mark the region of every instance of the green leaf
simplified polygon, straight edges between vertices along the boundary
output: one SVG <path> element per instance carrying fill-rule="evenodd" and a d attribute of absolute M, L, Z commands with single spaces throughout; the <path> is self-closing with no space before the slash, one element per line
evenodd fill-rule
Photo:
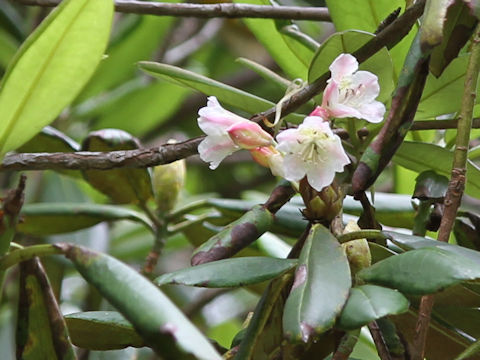
<path fill-rule="evenodd" d="M 0 91 L 0 111 L 2 118 L 0 125 L 0 157 L 9 151 L 17 148 L 31 138 L 45 126 L 54 120 L 57 115 L 74 99 L 93 73 L 101 59 L 108 40 L 113 13 L 113 2 L 109 0 L 69 0 L 56 7 L 44 21 L 24 43 L 15 57 L 3 79 Z"/>
<path fill-rule="evenodd" d="M 170 65 L 151 62 L 139 62 L 140 69 L 153 76 L 171 81 L 177 84 L 191 88 L 201 92 L 209 96 L 216 96 L 221 103 L 226 104 L 253 114 L 264 111 L 276 105 L 269 101 L 244 91 L 184 69 Z M 303 121 L 304 116 L 297 114 L 290 114 L 285 118 L 298 122 Z"/>
<path fill-rule="evenodd" d="M 420 173 L 428 170 L 432 170 L 449 178 L 453 159 L 453 153 L 447 149 L 433 144 L 426 143 L 405 141 L 398 149 L 393 159 L 393 162 L 406 168 Z M 480 170 L 470 159 L 467 163 L 467 181 L 465 191 L 468 195 L 480 198 Z M 422 153 L 422 157 L 417 155 Z"/>
<path fill-rule="evenodd" d="M 417 198 L 421 200 L 436 200 L 438 201 L 443 200 L 446 194 L 449 180 L 446 176 L 440 175 L 434 171 L 428 170 L 420 173 L 416 179 L 416 183 L 414 193 L 412 197 Z"/>
<path fill-rule="evenodd" d="M 285 38 L 285 36 L 278 31 L 275 21 L 270 19 L 254 19 L 244 18 L 244 22 L 257 39 L 265 48 L 280 67 L 291 79 L 299 78 L 303 79 L 307 79 L 307 66 L 299 59 L 298 54 L 291 49 Z M 235 3 L 244 3 L 258 5 L 272 5 L 268 0 L 234 0 Z"/>
<path fill-rule="evenodd" d="M 324 73 L 329 71 L 329 67 L 334 60 L 342 53 L 352 53 L 373 38 L 376 35 L 356 30 L 349 30 L 334 34 L 325 41 L 316 52 L 309 69 L 308 78 L 310 84 Z M 387 49 L 383 49 L 361 64 L 358 69 L 369 71 L 378 76 L 381 91 L 378 98 L 379 101 L 385 101 L 391 99 L 391 94 L 394 88 L 392 60 Z M 316 98 L 317 103 L 321 103 L 321 96 Z"/>
<path fill-rule="evenodd" d="M 122 349 L 129 346 L 136 347 L 143 347 L 144 343 L 142 339 L 137 333 L 132 326 L 120 313 L 112 311 L 90 311 L 70 314 L 66 315 L 65 319 L 73 344 L 84 349 L 106 351 L 104 350 Z"/>
<path fill-rule="evenodd" d="M 464 281 L 474 280 L 480 278 L 480 264 L 464 256 L 436 247 L 426 247 L 390 257 L 375 264 L 368 268 L 364 269 L 357 274 L 358 278 L 368 282 L 397 289 L 406 294 L 421 295 L 434 293 L 448 287 Z"/>
<path fill-rule="evenodd" d="M 466 69 L 469 56 L 460 56 L 451 62 L 439 78 L 429 75 L 426 82 L 425 86 L 415 117 L 417 119 L 432 119 L 437 116 L 456 112 L 460 110 L 462 98 L 461 96 L 452 96 L 452 94 L 459 94 L 463 93 Z"/>
<path fill-rule="evenodd" d="M 131 78 L 135 75 L 136 69 L 135 65 L 138 61 L 151 59 L 155 52 L 162 44 L 174 19 L 173 17 L 138 15 L 129 14 L 128 18 L 123 17 L 123 21 L 129 22 L 126 30 L 120 32 L 117 36 L 117 41 L 113 40 L 106 52 L 108 56 L 100 65 L 92 78 L 80 95 L 79 101 L 83 101 L 104 91 L 112 88 Z M 165 0 L 161 2 L 175 2 L 172 0 Z"/>
<path fill-rule="evenodd" d="M 281 259 L 277 259 L 265 257 L 241 257 L 216 261 L 180 270 L 162 275 L 153 281 L 159 286 L 167 284 L 175 284 L 213 288 L 236 287 L 259 283 L 271 279 L 280 275 L 296 266 L 298 260 Z"/>
<path fill-rule="evenodd" d="M 137 136 L 142 135 L 158 127 L 170 119 L 182 104 L 183 101 L 190 91 L 184 87 L 165 82 L 153 82 L 132 89 L 120 95 L 112 94 L 110 98 L 104 95 L 101 96 L 102 99 L 107 97 L 107 102 L 99 104 L 99 108 L 91 109 L 96 112 L 100 112 L 93 126 L 94 129 L 111 128 L 118 128 Z M 131 121 L 134 117 L 135 121 Z"/>
<path fill-rule="evenodd" d="M 402 313 L 408 310 L 409 304 L 408 300 L 400 292 L 390 289 L 373 285 L 362 285 L 351 289 L 350 295 L 341 314 L 337 324 L 341 329 L 351 330 L 359 328 L 373 321 L 388 315 L 394 315 Z"/>
<path fill-rule="evenodd" d="M 254 71 L 261 76 L 261 77 L 275 85 L 278 88 L 283 91 L 287 90 L 291 83 L 292 82 L 282 77 L 275 72 L 264 66 L 252 60 L 245 58 L 239 58 L 235 61 L 246 67 Z"/>
<path fill-rule="evenodd" d="M 427 247 L 436 247 L 443 250 L 454 253 L 458 255 L 466 257 L 475 262 L 480 262 L 480 252 L 465 248 L 457 245 L 441 242 L 423 237 L 406 234 L 390 231 L 384 231 L 382 232 L 392 240 L 395 244 L 404 249 L 409 250 L 421 249 Z"/>
<path fill-rule="evenodd" d="M 70 341 L 66 325 L 44 270 L 38 258 L 35 258 L 21 263 L 20 268 L 20 288 L 16 339 L 17 341 L 17 358 L 26 360 L 51 359 L 74 360 L 76 356 Z"/>
<path fill-rule="evenodd" d="M 285 335 L 292 341 L 302 341 L 307 342 L 310 338 L 329 330 L 334 324 L 336 318 L 340 313 L 347 299 L 351 284 L 350 270 L 346 256 L 336 238 L 326 228 L 319 224 L 314 224 L 310 230 L 301 252 L 293 286 L 285 304 L 283 320 L 283 327 Z"/>
<path fill-rule="evenodd" d="M 391 13 L 398 8 L 405 9 L 405 1 L 401 0 L 352 0 L 346 1 L 326 0 L 330 15 L 337 31 L 343 31 L 353 29 L 374 33 L 382 21 Z M 415 35 L 415 31 L 411 31 L 407 36 L 390 51 L 395 70 L 396 77 L 398 77 L 402 68 L 406 56 L 411 43 Z"/>
<path fill-rule="evenodd" d="M 15 54 L 19 46 L 18 42 L 11 34 L 4 30 L 5 29 L 0 28 L 0 71 L 6 68 Z"/>
<path fill-rule="evenodd" d="M 36 135 L 30 140 L 20 147 L 17 151 L 18 152 L 38 153 L 39 152 L 69 152 L 80 151 L 80 144 L 79 144 L 65 134 L 50 126 L 46 126 Z"/>
<path fill-rule="evenodd" d="M 442 306 L 435 306 L 433 314 L 436 318 L 458 329 L 461 329 L 462 331 L 475 338 L 480 338 L 480 327 L 477 326 L 480 321 L 480 309 L 476 307 L 446 306 L 444 305 Z"/>
<path fill-rule="evenodd" d="M 240 360 L 269 359 L 278 349 L 283 340 L 282 325 L 282 314 L 285 297 L 285 289 L 287 285 L 291 283 L 292 274 L 288 273 L 271 281 L 263 294 L 254 311 L 253 315 L 248 324 L 248 326 L 239 337 L 241 340 L 235 359 Z"/>
<path fill-rule="evenodd" d="M 192 265 L 197 265 L 230 257 L 249 245 L 260 237 L 264 233 L 269 230 L 273 223 L 274 215 L 267 209 L 261 205 L 257 205 L 244 214 L 238 219 L 228 225 L 221 231 L 199 247 L 193 254 L 191 260 Z"/>
<path fill-rule="evenodd" d="M 85 179 L 95 188 L 108 196 L 117 203 L 121 204 L 134 203 L 144 203 L 153 196 L 152 182 L 148 169 L 115 169 L 107 171 L 95 170 L 86 170 L 82 171 Z M 140 142 L 128 133 L 117 129 L 105 129 L 90 133 L 83 143 L 82 148 L 83 151 L 99 151 L 103 152 L 121 150 L 131 150 L 140 148 Z"/>
<path fill-rule="evenodd" d="M 191 354 L 201 360 L 221 360 L 221 357 L 206 338 L 156 286 L 129 266 L 105 254 L 94 252 L 82 247 L 78 247 L 67 244 L 60 244 L 67 257 L 73 262 L 76 268 L 84 278 L 98 290 L 133 326 L 147 344 L 166 360 L 177 360 L 186 359 L 185 353 Z"/>
<path fill-rule="evenodd" d="M 128 209 L 117 206 L 82 203 L 38 203 L 24 205 L 21 212 L 23 221 L 17 225 L 17 230 L 22 233 L 35 235 L 39 236 L 65 233 L 87 228 L 104 221 L 108 221 L 129 220 L 141 223 L 151 229 L 153 224 L 142 214 L 133 210 Z"/>

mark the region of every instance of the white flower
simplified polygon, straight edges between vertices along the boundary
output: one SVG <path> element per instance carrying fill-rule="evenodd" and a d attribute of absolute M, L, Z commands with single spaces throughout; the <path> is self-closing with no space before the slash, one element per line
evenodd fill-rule
<path fill-rule="evenodd" d="M 257 124 L 222 108 L 215 96 L 209 96 L 207 106 L 200 109 L 199 112 L 198 124 L 201 129 L 207 136 L 198 146 L 199 153 L 202 160 L 210 163 L 210 169 L 216 169 L 223 159 L 241 148 L 250 149 L 258 147 L 271 145 L 274 139 Z"/>
<path fill-rule="evenodd" d="M 353 117 L 366 120 L 373 123 L 382 122 L 385 111 L 385 107 L 383 103 L 375 100 L 379 94 L 380 88 L 377 76 L 367 71 L 358 71 L 358 63 L 354 56 L 347 54 L 340 54 L 329 67 L 332 77 L 328 80 L 328 84 L 323 95 L 322 108 L 328 111 L 331 117 L 341 118 L 348 117 Z"/>
<path fill-rule="evenodd" d="M 277 137 L 278 144 L 276 149 L 284 153 L 283 166 L 283 176 L 290 181 L 297 181 L 302 179 L 306 174 L 308 182 L 315 190 L 320 191 L 326 186 L 330 185 L 334 179 L 336 172 L 342 172 L 345 165 L 349 164 L 350 161 L 343 148 L 339 137 L 333 133 L 328 123 L 318 116 L 310 116 L 305 118 L 304 122 L 296 129 L 289 129 L 281 132 Z"/>

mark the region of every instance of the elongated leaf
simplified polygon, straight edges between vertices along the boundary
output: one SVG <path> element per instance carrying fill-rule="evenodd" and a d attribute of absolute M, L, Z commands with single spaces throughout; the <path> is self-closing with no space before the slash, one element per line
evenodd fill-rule
<path fill-rule="evenodd" d="M 46 125 L 53 121 L 58 114 L 72 101 L 89 79 L 102 57 L 109 35 L 113 12 L 113 2 L 109 0 L 67 0 L 56 8 L 26 41 L 18 52 L 4 77 L 0 91 L 0 111 L 2 118 L 0 125 L 0 157 L 8 151 L 15 149 L 30 139 Z"/>
<path fill-rule="evenodd" d="M 449 178 L 453 159 L 453 153 L 447 149 L 433 144 L 426 143 L 405 141 L 400 146 L 393 159 L 395 163 L 409 169 L 420 173 L 428 170 L 432 170 Z M 467 174 L 468 179 L 466 185 L 465 192 L 470 195 L 475 197 L 480 198 L 480 170 L 472 161 L 467 161 Z M 422 153 L 422 157 L 417 155 Z"/>
<path fill-rule="evenodd" d="M 324 73 L 329 71 L 329 67 L 336 57 L 342 53 L 352 53 L 373 38 L 373 34 L 355 30 L 349 30 L 334 34 L 325 41 L 316 52 L 309 69 L 308 79 L 311 83 Z M 391 94 L 394 88 L 392 60 L 387 49 L 384 48 L 361 64 L 359 68 L 373 73 L 378 76 L 380 87 L 380 92 L 378 100 L 385 101 L 391 98 Z M 316 97 L 317 103 L 321 103 L 321 97 Z"/>
<path fill-rule="evenodd" d="M 201 360 L 220 360 L 221 357 L 205 337 L 159 289 L 148 280 L 127 265 L 107 255 L 91 251 L 85 248 L 73 246 L 69 244 L 60 244 L 67 257 L 72 261 L 77 269 L 85 279 L 97 289 L 134 327 L 147 344 L 166 360 L 178 360 L 186 358 L 185 353 L 190 354 Z"/>
<path fill-rule="evenodd" d="M 140 347 L 144 346 L 144 342 L 136 332 L 133 327 L 120 313 L 112 311 L 93 311 L 89 312 L 83 312 L 66 315 L 65 319 L 73 344 L 79 347 L 92 350 L 105 350 L 122 349 L 129 346 L 136 347 Z"/>
<path fill-rule="evenodd" d="M 464 281 L 474 280 L 480 278 L 480 263 L 477 263 L 464 256 L 435 247 L 427 247 L 390 257 L 373 265 L 369 268 L 364 269 L 357 274 L 359 278 L 365 281 L 397 289 L 406 294 L 421 295 L 434 293 L 448 287 Z"/>
<path fill-rule="evenodd" d="M 394 315 L 402 313 L 408 310 L 409 304 L 408 300 L 400 292 L 390 289 L 373 285 L 362 285 L 351 289 L 351 293 L 339 318 L 338 322 L 338 326 L 347 330 L 359 328 L 373 321 L 388 315 Z"/>
<path fill-rule="evenodd" d="M 17 324 L 17 358 L 26 360 L 47 359 L 53 359 L 72 360 L 76 358 L 68 333 L 65 323 L 47 277 L 39 260 L 36 258 L 21 263 L 19 307 L 19 316 Z"/>
<path fill-rule="evenodd" d="M 3 29 L 0 28 L 0 69 L 3 70 L 7 67 L 11 60 L 14 56 L 19 46 L 18 41 L 9 33 Z"/>
<path fill-rule="evenodd" d="M 86 180 L 94 187 L 111 198 L 115 202 L 120 204 L 133 203 L 144 203 L 153 196 L 153 192 L 151 178 L 148 169 L 114 169 L 109 171 L 93 170 L 85 170 L 82 172 Z M 81 146 L 83 151 L 104 151 L 131 150 L 140 148 L 140 142 L 128 133 L 117 129 L 105 129 L 90 133 Z"/>
<path fill-rule="evenodd" d="M 191 259 L 192 265 L 197 265 L 230 257 L 249 245 L 264 233 L 269 230 L 273 222 L 274 215 L 268 210 L 261 205 L 256 205 L 241 217 L 227 226 L 221 231 L 199 247 L 194 253 Z"/>
<path fill-rule="evenodd" d="M 283 339 L 283 334 L 281 330 L 282 316 L 283 307 L 286 295 L 284 290 L 291 282 L 292 274 L 286 274 L 271 281 L 258 303 L 246 329 L 243 334 L 235 360 L 242 360 L 268 359 L 279 347 Z"/>
<path fill-rule="evenodd" d="M 475 262 L 480 263 L 480 252 L 465 248 L 457 245 L 441 242 L 434 240 L 425 238 L 418 236 L 409 235 L 391 231 L 384 231 L 384 234 L 388 236 L 395 244 L 404 249 L 410 250 L 415 249 L 421 249 L 427 247 L 436 247 L 443 250 L 454 253 L 458 255 L 466 257 Z"/>
<path fill-rule="evenodd" d="M 154 280 L 157 285 L 172 284 L 218 288 L 225 287 L 235 287 L 253 284 L 265 281 L 273 278 L 291 269 L 297 264 L 297 260 L 277 259 L 265 257 L 244 257 L 238 258 L 221 260 L 208 263 L 162 275 Z"/>
<path fill-rule="evenodd" d="M 295 281 L 285 304 L 283 323 L 284 332 L 291 341 L 302 341 L 306 342 L 312 337 L 325 332 L 333 326 L 336 318 L 340 313 L 347 299 L 351 284 L 350 271 L 347 258 L 337 240 L 326 228 L 319 224 L 315 224 L 311 228 L 299 258 L 299 264 L 295 276 Z"/>
<path fill-rule="evenodd" d="M 212 95 L 217 97 L 221 103 L 227 104 L 250 113 L 257 113 L 268 109 L 275 105 L 274 103 L 244 91 L 192 72 L 175 66 L 165 64 L 150 62 L 139 62 L 140 69 L 153 76 L 171 81 L 177 84 L 191 88 L 201 92 L 208 96 Z M 290 114 L 285 118 L 299 122 L 303 120 L 303 116 L 296 114 Z"/>
<path fill-rule="evenodd" d="M 174 19 L 172 17 L 158 16 L 135 15 L 131 14 L 128 18 L 121 19 L 127 22 L 126 30 L 120 32 L 117 36 L 117 41 L 113 39 L 107 50 L 108 58 L 101 63 L 91 80 L 82 92 L 79 99 L 81 101 L 85 100 L 117 85 L 135 75 L 136 67 L 135 65 L 138 61 L 151 59 L 156 50 L 160 47 Z M 173 2 L 173 0 L 165 0 L 161 2 Z"/>
<path fill-rule="evenodd" d="M 39 236 L 64 233 L 70 232 L 90 227 L 103 221 L 129 220 L 141 223 L 151 228 L 151 222 L 142 214 L 136 211 L 116 206 L 106 205 L 78 203 L 39 203 L 25 205 L 22 209 L 21 215 L 24 221 L 17 225 L 17 230 L 23 233 L 35 235 Z"/>
<path fill-rule="evenodd" d="M 299 78 L 306 79 L 307 77 L 307 66 L 302 62 L 294 51 L 292 51 L 285 39 L 285 35 L 281 34 L 277 28 L 274 20 L 268 19 L 251 19 L 245 18 L 243 20 L 247 26 L 257 39 L 265 48 L 280 67 L 291 79 Z M 272 5 L 268 0 L 233 0 L 237 3 L 244 3 L 260 5 Z"/>
<path fill-rule="evenodd" d="M 133 89 L 118 96 L 111 94 L 111 101 L 103 104 L 98 108 L 93 110 L 100 112 L 98 119 L 94 124 L 94 129 L 111 128 L 117 128 L 128 132 L 136 136 L 142 135 L 170 119 L 180 106 L 190 91 L 184 87 L 166 82 L 154 82 Z M 131 121 L 134 117 L 135 121 Z"/>
<path fill-rule="evenodd" d="M 31 153 L 40 152 L 72 152 L 80 150 L 80 145 L 75 141 L 63 133 L 52 127 L 46 126 L 36 135 L 29 141 L 23 145 L 18 149 L 18 152 L 33 152 Z"/>
<path fill-rule="evenodd" d="M 470 307 L 448 306 L 435 306 L 433 316 L 442 321 L 444 321 L 448 324 L 458 329 L 461 329 L 462 331 L 475 338 L 480 338 L 480 327 L 477 326 L 480 321 L 480 309 L 477 307 Z"/>

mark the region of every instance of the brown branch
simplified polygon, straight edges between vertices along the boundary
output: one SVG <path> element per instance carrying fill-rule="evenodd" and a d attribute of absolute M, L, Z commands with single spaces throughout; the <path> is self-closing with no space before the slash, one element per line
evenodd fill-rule
<path fill-rule="evenodd" d="M 91 169 L 104 170 L 116 168 L 142 168 L 166 164 L 178 160 L 197 154 L 197 149 L 198 145 L 204 137 L 202 136 L 179 143 L 175 144 L 166 144 L 158 147 L 143 149 L 114 151 L 110 152 L 83 152 L 61 153 L 23 153 L 6 155 L 0 167 L 0 171 L 11 170 L 19 171 L 32 170 L 58 170 L 62 169 L 81 170 Z"/>
<path fill-rule="evenodd" d="M 225 18 L 264 18 L 279 19 L 302 20 L 331 21 L 328 9 L 324 7 L 271 6 L 229 3 L 207 4 L 173 3 L 165 3 L 149 1 L 137 1 L 115 0 L 115 11 L 122 13 L 128 13 L 149 15 L 166 16 L 208 18 L 222 17 Z M 61 0 L 16 0 L 17 3 L 28 5 L 47 7 L 54 7 L 60 4 Z"/>
<path fill-rule="evenodd" d="M 452 129 L 456 129 L 458 125 L 458 119 L 449 119 L 447 120 L 416 120 L 413 124 L 409 130 L 413 131 L 430 130 L 439 130 Z M 480 118 L 475 118 L 472 122 L 472 128 L 480 128 Z"/>
<path fill-rule="evenodd" d="M 438 240 L 444 242 L 448 242 L 462 197 L 465 185 L 466 177 L 466 169 L 468 149 L 472 125 L 473 109 L 475 105 L 478 78 L 480 73 L 480 25 L 477 25 L 472 43 L 472 51 L 470 56 L 466 74 L 462 104 L 458 121 L 456 144 L 452 168 L 451 177 L 444 202 L 444 214 L 440 226 L 438 236 Z M 424 360 L 426 341 L 432 309 L 434 302 L 434 295 L 429 295 L 422 297 L 419 310 L 419 317 L 416 326 L 416 330 L 413 347 L 412 360 Z"/>

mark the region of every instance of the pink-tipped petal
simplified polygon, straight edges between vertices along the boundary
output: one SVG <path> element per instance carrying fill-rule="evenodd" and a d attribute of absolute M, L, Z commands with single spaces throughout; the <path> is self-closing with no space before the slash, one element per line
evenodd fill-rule
<path fill-rule="evenodd" d="M 228 134 L 234 143 L 238 146 L 245 149 L 252 149 L 260 147 L 270 146 L 273 142 L 272 136 L 262 129 L 258 124 L 251 121 L 246 121 L 242 122 L 238 122 L 227 129 Z"/>
<path fill-rule="evenodd" d="M 339 82 L 346 76 L 353 74 L 358 68 L 358 62 L 355 57 L 349 54 L 340 54 L 332 63 L 329 68 L 331 72 L 333 80 Z"/>
<path fill-rule="evenodd" d="M 199 154 L 201 159 L 206 162 L 210 163 L 209 167 L 213 170 L 217 168 L 222 160 L 226 157 L 230 155 L 234 152 L 238 150 L 238 147 L 233 143 L 228 135 L 224 136 L 216 137 L 212 136 L 208 136 L 199 144 L 198 149 Z"/>

